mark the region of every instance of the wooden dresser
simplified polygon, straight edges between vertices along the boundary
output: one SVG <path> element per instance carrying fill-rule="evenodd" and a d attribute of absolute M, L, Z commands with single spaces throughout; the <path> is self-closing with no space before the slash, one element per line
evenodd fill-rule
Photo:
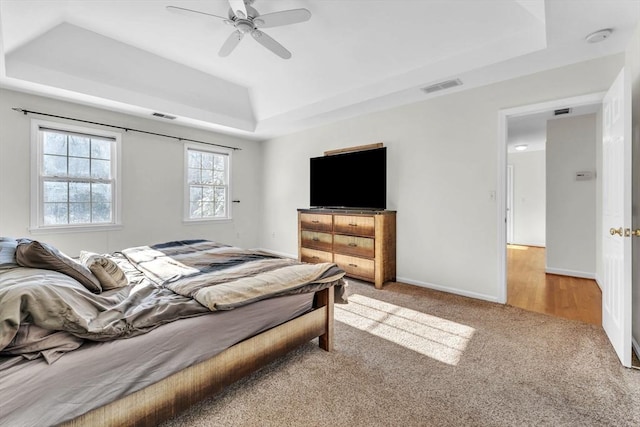
<path fill-rule="evenodd" d="M 396 280 L 396 211 L 333 210 L 315 209 L 298 209 L 298 234 L 299 246 L 298 257 L 300 261 L 313 263 L 326 262 L 334 262 L 346 272 L 348 276 L 375 283 L 375 288 L 381 288 L 384 282 Z"/>

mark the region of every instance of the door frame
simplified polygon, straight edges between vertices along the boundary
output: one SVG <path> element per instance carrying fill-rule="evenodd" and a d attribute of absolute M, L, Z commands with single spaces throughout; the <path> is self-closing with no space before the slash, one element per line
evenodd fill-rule
<path fill-rule="evenodd" d="M 513 165 L 507 164 L 507 173 L 506 177 L 507 181 L 506 196 L 506 222 L 507 226 L 506 235 L 506 239 L 507 243 L 513 243 L 514 235 L 514 208 L 513 210 L 514 202 L 514 170 Z"/>
<path fill-rule="evenodd" d="M 497 205 L 497 242 L 498 264 L 498 288 L 497 299 L 499 303 L 506 304 L 507 298 L 507 216 L 506 208 L 507 190 L 507 140 L 508 118 L 538 113 L 562 108 L 596 104 L 602 104 L 606 91 L 589 94 L 511 108 L 498 110 L 498 161 L 496 201 Z"/>

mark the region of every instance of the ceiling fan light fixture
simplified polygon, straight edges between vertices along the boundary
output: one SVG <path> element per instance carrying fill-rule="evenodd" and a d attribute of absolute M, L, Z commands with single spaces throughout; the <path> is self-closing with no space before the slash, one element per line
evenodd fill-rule
<path fill-rule="evenodd" d="M 611 28 L 606 28 L 608 29 L 604 29 L 596 31 L 586 36 L 585 40 L 589 43 L 596 43 L 601 42 L 607 39 L 611 35 L 613 31 Z"/>
<path fill-rule="evenodd" d="M 243 33 L 248 33 L 254 30 L 254 26 L 251 22 L 246 20 L 242 20 L 242 21 L 237 22 L 235 26 L 237 30 L 238 30 Z"/>
<path fill-rule="evenodd" d="M 302 8 L 276 11 L 262 15 L 250 5 L 254 3 L 254 0 L 227 0 L 229 4 L 228 18 L 208 13 L 176 6 L 166 6 L 167 10 L 171 12 L 184 13 L 209 16 L 221 20 L 227 25 L 232 25 L 235 29 L 228 37 L 219 50 L 218 55 L 222 57 L 228 56 L 237 46 L 246 33 L 250 33 L 256 41 L 274 54 L 284 59 L 290 59 L 292 55 L 286 48 L 267 34 L 261 32 L 258 28 L 270 28 L 299 23 L 307 21 L 311 18 L 311 11 Z"/>

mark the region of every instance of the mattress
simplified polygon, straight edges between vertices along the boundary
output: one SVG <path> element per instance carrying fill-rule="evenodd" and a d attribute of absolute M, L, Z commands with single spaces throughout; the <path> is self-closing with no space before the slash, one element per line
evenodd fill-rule
<path fill-rule="evenodd" d="M 310 311 L 313 303 L 314 293 L 304 293 L 265 300 L 228 311 L 215 312 L 194 318 L 182 319 L 162 326 L 143 335 L 114 341 L 85 343 L 79 349 L 66 354 L 52 365 L 48 365 L 42 358 L 30 361 L 19 358 L 0 358 L 0 425 L 15 426 L 42 426 L 59 424 L 139 390 L 189 366 L 214 356 L 234 344 Z"/>

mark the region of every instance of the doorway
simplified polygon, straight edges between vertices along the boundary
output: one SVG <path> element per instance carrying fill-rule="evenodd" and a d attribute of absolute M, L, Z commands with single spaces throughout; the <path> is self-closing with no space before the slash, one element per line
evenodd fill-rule
<path fill-rule="evenodd" d="M 508 284 L 508 270 L 507 255 L 509 250 L 507 246 L 507 230 L 513 226 L 515 230 L 514 237 L 509 239 L 513 243 L 526 243 L 522 245 L 513 245 L 510 252 L 513 256 L 517 251 L 518 259 L 527 252 L 521 248 L 532 247 L 530 254 L 537 253 L 533 258 L 539 260 L 529 265 L 537 265 L 540 270 L 541 259 L 545 259 L 544 249 L 536 252 L 533 248 L 545 246 L 546 226 L 542 220 L 543 233 L 540 232 L 540 223 L 532 227 L 538 231 L 529 235 L 525 240 L 518 242 L 517 232 L 518 226 L 517 203 L 518 195 L 514 193 L 513 204 L 508 215 L 512 218 L 511 225 L 507 219 L 506 215 L 509 198 L 507 194 L 509 172 L 507 158 L 509 135 L 509 121 L 520 120 L 526 121 L 527 117 L 543 119 L 546 134 L 546 117 L 554 111 L 569 107 L 574 108 L 583 108 L 587 106 L 600 105 L 605 93 L 594 94 L 503 110 L 499 112 L 499 164 L 497 201 L 498 205 L 498 220 L 499 268 L 500 278 L 499 301 L 507 304 L 509 291 Z M 513 187 L 517 189 L 518 170 L 514 168 L 514 183 Z M 600 233 L 600 224 L 596 224 L 596 234 Z M 523 145 L 523 141 L 514 141 L 512 144 Z M 541 263 L 546 274 L 546 262 Z M 558 271 L 561 275 L 566 272 Z M 520 250 L 515 247 L 521 246 Z"/>
<path fill-rule="evenodd" d="M 632 279 L 631 241 L 625 239 L 631 237 L 632 200 L 631 179 L 633 172 L 631 157 L 631 82 L 623 69 L 607 92 L 571 98 L 499 111 L 498 142 L 498 189 L 496 193 L 498 240 L 498 271 L 499 277 L 498 302 L 507 303 L 506 196 L 506 161 L 508 126 L 508 118 L 561 108 L 568 105 L 581 106 L 592 104 L 603 104 L 601 125 L 602 143 L 596 145 L 602 160 L 599 164 L 602 176 L 595 196 L 601 200 L 596 205 L 598 219 L 595 224 L 596 246 L 596 273 L 601 275 L 598 285 L 606 288 L 602 298 L 602 326 L 620 361 L 626 367 L 632 367 L 632 304 L 631 297 Z M 621 240 L 614 245 L 609 244 L 611 237 L 619 234 Z M 579 170 L 575 175 L 576 181 L 585 176 Z M 609 220 L 612 216 L 616 218 L 615 224 Z M 568 253 L 580 246 L 573 245 Z M 614 246 L 625 250 L 611 250 Z M 604 230 L 610 231 L 605 236 Z M 616 263 L 610 262 L 615 257 Z M 554 236 L 553 232 L 546 236 Z"/>
<path fill-rule="evenodd" d="M 596 113 L 602 108 L 600 103 L 581 105 L 566 104 L 561 108 L 507 117 L 507 165 L 506 208 L 507 230 L 507 304 L 529 310 L 600 325 L 602 317 L 601 292 L 595 281 L 596 261 L 596 178 Z M 572 176 L 575 170 L 583 171 L 578 179 Z"/>

